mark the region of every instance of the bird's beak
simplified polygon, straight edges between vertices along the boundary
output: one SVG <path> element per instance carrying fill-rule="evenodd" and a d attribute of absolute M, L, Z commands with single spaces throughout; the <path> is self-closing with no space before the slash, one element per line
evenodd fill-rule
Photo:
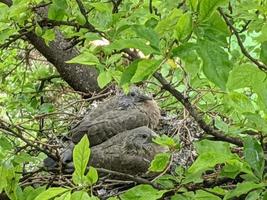
<path fill-rule="evenodd" d="M 152 97 L 151 97 L 147 95 L 140 95 L 140 100 L 143 101 L 148 100 L 152 100 Z"/>

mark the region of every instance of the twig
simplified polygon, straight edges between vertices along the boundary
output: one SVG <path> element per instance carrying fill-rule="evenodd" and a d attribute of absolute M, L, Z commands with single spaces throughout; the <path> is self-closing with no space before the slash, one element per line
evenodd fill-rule
<path fill-rule="evenodd" d="M 169 92 L 180 102 L 181 102 L 186 109 L 189 113 L 196 121 L 201 128 L 208 134 L 213 136 L 218 139 L 222 141 L 231 142 L 229 143 L 235 144 L 239 146 L 243 146 L 243 145 L 242 141 L 238 138 L 227 136 L 222 132 L 216 129 L 215 129 L 207 124 L 200 115 L 195 107 L 190 103 L 189 99 L 182 94 L 172 86 L 169 83 L 160 73 L 156 72 L 154 75 L 155 78 L 162 84 L 163 88 Z"/>
<path fill-rule="evenodd" d="M 127 178 L 125 179 L 131 180 L 137 183 L 144 184 L 148 184 L 154 187 L 155 188 L 159 188 L 159 186 L 158 185 L 147 180 L 143 178 L 136 176 L 134 176 L 132 175 L 119 172 L 106 169 L 102 168 L 96 168 L 96 169 L 98 172 L 107 173 L 118 176 L 122 178 Z"/>
<path fill-rule="evenodd" d="M 231 31 L 236 36 L 238 44 L 240 48 L 242 53 L 250 60 L 255 64 L 259 67 L 258 68 L 265 72 L 267 72 L 267 66 L 263 64 L 263 63 L 256 59 L 252 57 L 246 49 L 242 41 L 238 32 L 231 22 L 229 20 L 225 13 L 223 12 L 222 8 L 218 8 L 218 10 L 221 15 Z"/>

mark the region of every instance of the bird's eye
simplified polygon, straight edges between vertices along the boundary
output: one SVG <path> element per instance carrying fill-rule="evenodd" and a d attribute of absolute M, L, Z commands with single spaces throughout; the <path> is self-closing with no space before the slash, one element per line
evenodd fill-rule
<path fill-rule="evenodd" d="M 135 92 L 131 92 L 130 95 L 133 97 L 136 95 Z"/>
<path fill-rule="evenodd" d="M 144 139 L 146 139 L 148 136 L 145 134 L 143 134 L 142 137 Z"/>

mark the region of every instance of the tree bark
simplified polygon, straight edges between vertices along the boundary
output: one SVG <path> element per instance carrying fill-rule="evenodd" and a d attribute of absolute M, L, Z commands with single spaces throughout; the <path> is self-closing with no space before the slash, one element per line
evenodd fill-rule
<path fill-rule="evenodd" d="M 77 64 L 70 64 L 66 63 L 66 62 L 79 54 L 78 50 L 74 47 L 67 50 L 65 48 L 71 45 L 66 41 L 61 33 L 55 28 L 56 34 L 56 39 L 47 45 L 43 39 L 35 34 L 36 33 L 32 31 L 27 33 L 26 36 L 27 40 L 51 63 L 53 64 L 59 73 L 63 80 L 65 80 L 74 90 L 86 93 L 91 93 L 100 91 L 97 81 L 98 71 L 93 67 Z M 13 5 L 11 0 L 0 0 L 3 3 L 9 6 L 9 7 Z"/>

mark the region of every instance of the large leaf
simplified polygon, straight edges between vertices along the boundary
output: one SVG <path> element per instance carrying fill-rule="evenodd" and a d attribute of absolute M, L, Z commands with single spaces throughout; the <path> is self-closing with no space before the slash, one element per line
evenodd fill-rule
<path fill-rule="evenodd" d="M 244 64 L 246 65 L 237 66 L 230 72 L 229 79 L 227 83 L 227 88 L 232 90 L 235 89 L 243 88 L 247 87 L 251 88 L 254 92 L 256 92 L 259 98 L 260 103 L 262 104 L 264 109 L 267 110 L 267 89 L 266 91 L 267 83 L 266 74 L 260 70 L 255 66 L 250 64 Z"/>
<path fill-rule="evenodd" d="M 48 14 L 48 18 L 55 20 L 59 20 L 59 21 L 63 19 L 66 14 L 67 4 L 66 0 L 53 0 L 53 2 L 49 7 Z"/>
<path fill-rule="evenodd" d="M 162 195 L 167 191 L 165 190 L 158 190 L 153 188 L 152 186 L 148 185 L 139 185 L 131 189 L 124 193 L 125 194 L 120 195 L 120 199 L 123 200 L 149 200 L 156 200 L 162 197 Z"/>
<path fill-rule="evenodd" d="M 56 187 L 54 188 L 52 187 L 50 188 L 38 195 L 35 199 L 36 200 L 47 200 L 52 199 L 52 198 L 57 196 L 68 191 L 69 191 L 69 190 L 65 188 Z"/>
<path fill-rule="evenodd" d="M 154 60 L 151 59 L 147 60 L 143 60 L 138 62 L 137 68 L 134 75 L 131 80 L 132 83 L 136 83 L 142 81 L 150 76 L 159 68 L 162 61 L 160 60 Z"/>
<path fill-rule="evenodd" d="M 188 170 L 188 173 L 185 182 L 198 181 L 201 174 L 201 173 L 205 171 L 213 168 L 216 164 L 224 163 L 228 160 L 236 157 L 231 153 L 229 143 L 223 142 L 218 142 L 206 140 L 203 140 L 195 144 L 199 155 L 195 162 L 192 164 Z"/>
<path fill-rule="evenodd" d="M 152 29 L 142 25 L 136 25 L 132 26 L 133 31 L 135 31 L 137 35 L 141 38 L 145 39 L 150 42 L 150 45 L 154 48 L 159 51 L 159 44 L 160 40 L 158 34 Z"/>
<path fill-rule="evenodd" d="M 74 173 L 73 174 L 73 182 L 76 184 L 83 184 L 84 182 L 85 177 L 84 175 L 89 159 L 90 155 L 89 142 L 87 135 L 85 134 L 79 143 L 74 147 L 73 154 L 73 161 L 75 169 Z"/>
<path fill-rule="evenodd" d="M 203 61 L 203 71 L 207 78 L 218 86 L 222 89 L 226 89 L 226 85 L 228 78 L 229 73 L 232 68 L 232 66 L 229 60 L 228 55 L 222 48 L 220 48 L 218 44 L 205 40 L 199 40 L 198 43 L 199 47 L 198 45 L 197 51 Z"/>
<path fill-rule="evenodd" d="M 138 62 L 141 60 L 136 60 L 132 62 L 123 72 L 121 76 L 120 85 L 122 85 L 129 84 L 137 69 L 138 65 Z"/>
<path fill-rule="evenodd" d="M 244 155 L 245 159 L 249 164 L 254 171 L 255 175 L 259 178 L 261 179 L 263 175 L 264 168 L 265 162 L 264 157 L 264 153 L 261 145 L 258 140 L 250 136 L 246 136 L 248 137 L 243 138 L 244 144 Z"/>
<path fill-rule="evenodd" d="M 250 64 L 247 64 L 243 65 L 235 66 L 231 72 L 230 73 L 229 78 L 227 84 L 227 88 L 232 90 L 235 89 L 243 88 L 248 87 L 254 87 L 263 83 L 266 77 L 266 75 L 255 66 Z"/>
<path fill-rule="evenodd" d="M 238 183 L 236 188 L 232 191 L 227 193 L 224 198 L 224 200 L 231 199 L 234 197 L 238 197 L 242 195 L 243 194 L 245 194 L 252 190 L 260 188 L 262 188 L 266 187 L 266 184 L 262 183 L 258 184 L 259 183 L 249 182 L 244 182 L 242 183 Z"/>
<path fill-rule="evenodd" d="M 170 33 L 172 32 L 170 31 L 174 31 L 174 26 L 176 25 L 179 18 L 179 16 L 181 16 L 183 14 L 181 10 L 176 8 L 172 10 L 165 18 L 160 21 L 159 22 L 155 29 L 159 34 Z"/>
<path fill-rule="evenodd" d="M 219 6 L 229 1 L 227 0 L 201 0 L 199 6 L 199 20 L 202 21 L 207 20 L 214 12 Z"/>
<path fill-rule="evenodd" d="M 99 64 L 99 61 L 97 57 L 88 51 L 85 51 L 83 52 L 77 56 L 68 61 L 65 62 L 68 63 L 75 63 L 87 65 L 95 65 Z"/>
<path fill-rule="evenodd" d="M 186 13 L 181 16 L 180 17 L 176 25 L 175 31 L 176 35 L 176 37 L 179 41 L 183 41 L 185 39 L 191 34 L 192 30 L 192 17 L 191 13 L 188 12 Z"/>

